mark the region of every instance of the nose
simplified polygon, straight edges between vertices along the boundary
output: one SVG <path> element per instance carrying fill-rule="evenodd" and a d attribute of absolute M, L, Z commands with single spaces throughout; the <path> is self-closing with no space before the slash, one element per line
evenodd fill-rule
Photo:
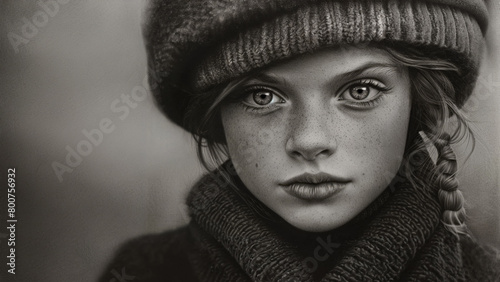
<path fill-rule="evenodd" d="M 326 109 L 319 109 L 325 106 L 321 105 L 314 108 L 301 110 L 300 113 L 294 113 L 290 126 L 289 136 L 286 143 L 286 153 L 293 158 L 309 161 L 313 161 L 320 158 L 326 158 L 332 155 L 335 151 L 337 147 L 337 143 L 334 132 L 335 131 L 330 114 Z"/>

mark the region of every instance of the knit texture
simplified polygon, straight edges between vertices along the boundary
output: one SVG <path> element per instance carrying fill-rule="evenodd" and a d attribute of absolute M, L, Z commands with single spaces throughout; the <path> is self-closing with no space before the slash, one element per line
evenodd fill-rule
<path fill-rule="evenodd" d="M 351 2 L 324 2 L 299 8 L 295 13 L 282 15 L 257 27 L 244 32 L 219 46 L 203 60 L 196 73 L 194 81 L 196 89 L 205 90 L 211 86 L 226 82 L 250 71 L 291 57 L 316 50 L 326 46 L 334 46 L 341 43 L 356 44 L 365 42 L 396 41 L 419 45 L 432 45 L 455 51 L 469 60 L 462 67 L 466 69 L 477 69 L 480 54 L 481 32 L 479 25 L 468 15 L 457 9 L 449 6 L 436 5 L 424 2 L 409 1 L 397 2 L 353 1 Z"/>
<path fill-rule="evenodd" d="M 367 208 L 346 225 L 330 232 L 318 233 L 303 232 L 281 222 L 263 219 L 235 193 L 231 185 L 241 185 L 241 181 L 235 176 L 229 175 L 230 183 L 213 174 L 205 177 L 196 184 L 187 200 L 192 220 L 189 226 L 162 234 L 146 236 L 132 241 L 122 247 L 115 259 L 107 268 L 100 281 L 107 282 L 112 279 L 111 270 L 122 270 L 136 281 L 382 281 L 497 281 L 500 277 L 500 257 L 492 250 L 484 249 L 470 238 L 465 236 L 457 237 L 446 230 L 439 219 L 442 211 L 438 202 L 436 189 L 432 187 L 415 188 L 407 181 L 400 181 L 392 185 Z M 427 173 L 431 170 L 424 167 L 419 173 Z M 220 169 L 217 175 L 223 175 L 227 169 Z"/>
<path fill-rule="evenodd" d="M 396 190 L 389 200 L 378 210 L 372 214 L 369 222 L 363 225 L 358 225 L 357 236 L 353 239 L 343 241 L 338 251 L 342 256 L 320 281 L 393 281 L 397 280 L 410 281 L 466 281 L 461 264 L 458 240 L 441 225 L 439 220 L 441 211 L 435 189 L 428 187 L 424 189 L 415 189 L 406 182 L 395 186 Z M 304 264 L 307 258 L 302 255 L 294 244 L 288 240 L 283 231 L 275 228 L 258 217 L 245 205 L 241 205 L 237 195 L 223 192 L 229 189 L 214 184 L 194 189 L 189 200 L 189 204 L 198 238 L 216 238 L 217 242 L 208 240 L 199 245 L 200 249 L 207 248 L 207 253 L 200 252 L 201 261 L 212 261 L 198 278 L 208 281 L 234 281 L 240 275 L 237 267 L 232 266 L 236 261 L 252 281 L 314 281 L 313 276 Z M 419 263 L 411 262 L 418 255 Z"/>
<path fill-rule="evenodd" d="M 483 0 L 437 0 L 417 1 L 379 0 L 373 1 L 277 0 L 273 1 L 263 0 L 244 1 L 240 0 L 172 0 L 166 1 L 154 0 L 150 8 L 144 32 L 150 68 L 150 83 L 160 106 L 171 120 L 181 125 L 187 106 L 206 91 L 250 72 L 293 57 L 320 49 L 341 44 L 379 43 L 397 47 L 416 46 L 425 52 L 441 51 L 441 58 L 457 64 L 461 71 L 461 77 L 455 78 L 457 95 L 454 99 L 459 107 L 463 105 L 471 93 L 477 75 L 484 33 L 487 28 L 487 12 Z"/>

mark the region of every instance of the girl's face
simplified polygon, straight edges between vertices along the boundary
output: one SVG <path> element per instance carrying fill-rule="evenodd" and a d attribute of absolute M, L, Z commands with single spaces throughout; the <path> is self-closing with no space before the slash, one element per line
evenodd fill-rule
<path fill-rule="evenodd" d="M 411 107 L 410 86 L 407 70 L 393 62 L 385 51 L 373 48 L 362 48 L 349 47 L 340 49 L 330 49 L 306 55 L 266 69 L 246 82 L 227 98 L 221 109 L 221 115 L 230 157 L 242 181 L 253 195 L 290 224 L 300 229 L 313 232 L 320 232 L 337 228 L 350 220 L 372 202 L 387 187 L 400 166 L 404 151 Z"/>

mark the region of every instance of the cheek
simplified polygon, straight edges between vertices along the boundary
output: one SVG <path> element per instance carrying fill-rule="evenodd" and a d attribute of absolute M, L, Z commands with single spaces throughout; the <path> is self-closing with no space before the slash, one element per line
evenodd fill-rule
<path fill-rule="evenodd" d="M 355 138 L 351 138 L 344 144 L 349 144 L 349 150 L 348 155 L 357 157 L 357 163 L 364 169 L 365 175 L 373 181 L 378 182 L 382 179 L 386 180 L 395 175 L 401 164 L 405 150 L 407 134 L 410 116 L 410 110 L 411 104 L 408 97 L 404 99 L 396 99 L 372 115 L 363 120 L 351 125 L 352 131 L 352 136 L 355 135 Z"/>
<path fill-rule="evenodd" d="M 268 123 L 257 122 L 249 116 L 234 106 L 228 106 L 222 109 L 221 115 L 225 134 L 230 157 L 240 177 L 248 182 L 254 182 L 262 178 L 266 179 L 266 170 L 272 165 L 273 161 L 279 159 L 275 157 L 278 153 L 280 144 L 278 132 L 281 132 L 278 127 L 279 121 Z"/>

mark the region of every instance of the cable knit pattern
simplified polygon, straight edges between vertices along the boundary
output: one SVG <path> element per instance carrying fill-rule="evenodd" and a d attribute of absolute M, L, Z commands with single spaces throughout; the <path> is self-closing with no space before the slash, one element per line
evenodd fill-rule
<path fill-rule="evenodd" d="M 158 235 L 150 235 L 134 240 L 122 247 L 114 261 L 108 267 L 101 281 L 111 281 L 110 269 L 125 269 L 127 274 L 135 277 L 135 281 L 353 281 L 495 281 L 500 278 L 500 257 L 492 250 L 483 248 L 467 236 L 458 237 L 446 230 L 440 220 L 441 209 L 437 197 L 437 189 L 433 187 L 415 188 L 406 180 L 393 183 L 395 189 L 388 189 L 360 214 L 344 226 L 332 231 L 323 233 L 308 233 L 283 224 L 263 219 L 241 199 L 228 184 L 208 174 L 193 189 L 188 199 L 188 204 L 192 220 L 188 227 Z M 311 271 L 306 263 L 313 253 L 314 247 L 323 246 L 326 242 L 335 249 L 321 266 Z M 242 185 L 236 176 L 232 176 L 231 184 Z M 428 174 L 430 167 L 421 167 L 419 173 Z M 425 154 L 428 164 L 431 159 Z"/>
<path fill-rule="evenodd" d="M 484 0 L 358 0 L 352 1 L 340 0 L 153 0 L 149 9 L 144 34 L 149 61 L 149 77 L 152 90 L 159 105 L 171 120 L 182 126 L 186 107 L 194 100 L 199 100 L 199 96 L 216 86 L 274 63 L 322 48 L 344 44 L 355 44 L 376 42 L 399 47 L 416 46 L 425 53 L 440 51 L 440 58 L 451 61 L 459 67 L 462 73 L 456 80 L 457 96 L 453 98 L 458 107 L 462 106 L 471 94 L 477 75 L 484 35 L 488 24 L 487 12 Z"/>

